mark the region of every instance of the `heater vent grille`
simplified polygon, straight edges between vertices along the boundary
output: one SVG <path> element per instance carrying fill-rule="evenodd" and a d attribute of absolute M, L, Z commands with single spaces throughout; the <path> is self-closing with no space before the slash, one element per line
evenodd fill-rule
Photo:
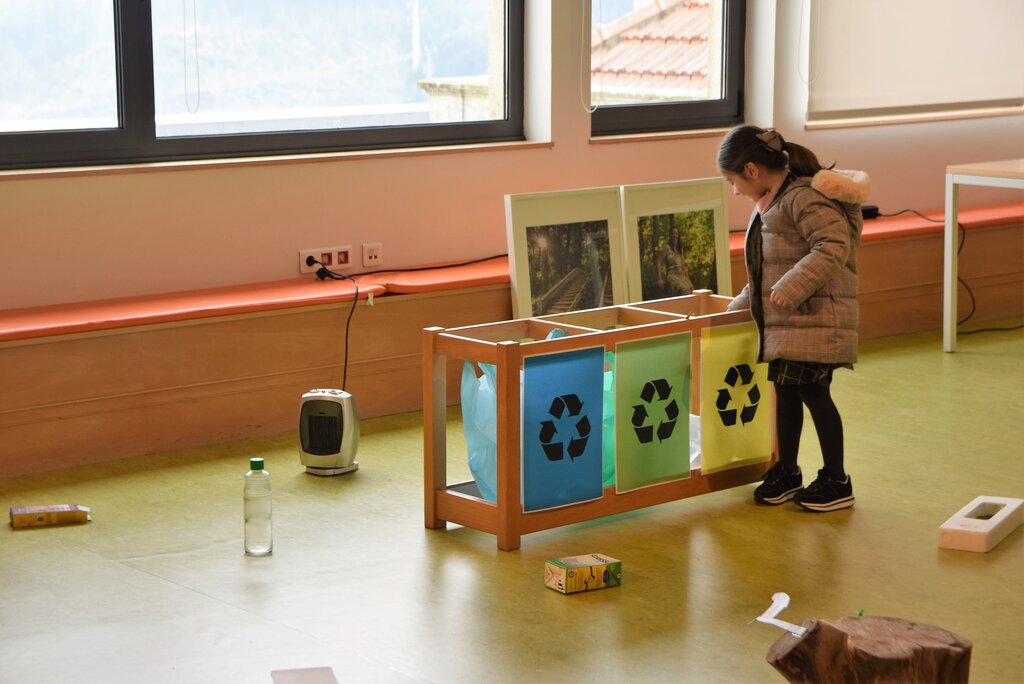
<path fill-rule="evenodd" d="M 338 416 L 310 415 L 308 419 L 309 437 L 308 452 L 319 455 L 325 455 L 340 452 L 342 431 L 339 427 L 339 420 Z"/>

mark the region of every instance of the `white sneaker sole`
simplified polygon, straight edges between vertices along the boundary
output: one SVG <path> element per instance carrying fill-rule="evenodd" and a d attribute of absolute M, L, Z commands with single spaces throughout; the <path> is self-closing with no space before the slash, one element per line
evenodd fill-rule
<path fill-rule="evenodd" d="M 855 502 L 855 498 L 853 495 L 825 503 L 818 503 L 804 502 L 797 500 L 796 503 L 802 507 L 812 511 L 826 512 L 848 508 L 853 506 Z"/>
<path fill-rule="evenodd" d="M 794 497 L 796 493 L 802 489 L 802 487 L 796 487 L 773 497 L 763 497 L 759 499 L 755 496 L 755 502 L 771 505 L 778 505 L 790 500 Z"/>

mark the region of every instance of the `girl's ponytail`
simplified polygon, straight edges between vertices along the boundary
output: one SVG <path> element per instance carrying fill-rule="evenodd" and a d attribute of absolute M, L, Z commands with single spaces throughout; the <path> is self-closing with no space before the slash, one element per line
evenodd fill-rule
<path fill-rule="evenodd" d="M 815 154 L 809 149 L 801 145 L 789 142 L 784 142 L 784 148 L 788 156 L 790 169 L 796 176 L 802 176 L 811 177 L 824 168 L 820 163 Z"/>
<path fill-rule="evenodd" d="M 763 129 L 750 125 L 744 125 L 730 130 L 723 139 L 718 152 L 718 168 L 733 173 L 741 173 L 746 163 L 751 162 L 772 170 L 788 168 L 797 176 L 812 176 L 823 168 L 816 156 L 811 150 L 798 144 L 785 141 L 779 133 L 772 129 Z"/>

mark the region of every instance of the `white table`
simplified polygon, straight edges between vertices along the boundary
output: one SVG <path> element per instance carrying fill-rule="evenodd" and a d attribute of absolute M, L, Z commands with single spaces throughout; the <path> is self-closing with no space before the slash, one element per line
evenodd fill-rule
<path fill-rule="evenodd" d="M 943 329 L 944 333 L 944 351 L 953 353 L 956 349 L 957 323 L 957 292 L 958 288 L 957 271 L 958 194 L 960 185 L 972 185 L 1007 188 L 1024 189 L 1024 159 L 1008 160 L 946 166 L 945 198 L 944 265 Z"/>

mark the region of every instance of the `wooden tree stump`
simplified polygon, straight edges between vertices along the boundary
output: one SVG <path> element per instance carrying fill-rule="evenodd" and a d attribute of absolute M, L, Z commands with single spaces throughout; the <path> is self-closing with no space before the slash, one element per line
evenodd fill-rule
<path fill-rule="evenodd" d="M 809 619 L 801 625 L 807 630 L 801 638 L 788 633 L 779 638 L 770 648 L 766 660 L 790 682 L 823 683 L 827 682 L 926 683 L 968 681 L 972 643 L 945 629 L 896 618 L 872 617 L 846 617 L 833 621 Z"/>

